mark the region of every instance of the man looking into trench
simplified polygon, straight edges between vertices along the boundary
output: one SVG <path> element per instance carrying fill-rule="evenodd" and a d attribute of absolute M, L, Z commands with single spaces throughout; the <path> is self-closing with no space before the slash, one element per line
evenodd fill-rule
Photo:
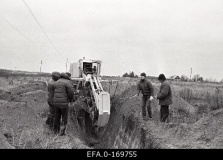
<path fill-rule="evenodd" d="M 146 79 L 146 74 L 144 73 L 142 73 L 140 77 L 141 79 L 137 85 L 138 95 L 137 93 L 138 97 L 140 93 L 141 92 L 143 96 L 142 97 L 142 116 L 143 120 L 147 120 L 146 113 L 146 108 L 148 112 L 148 117 L 151 118 L 152 118 L 151 107 L 151 100 L 153 100 L 154 94 L 154 90 L 152 84 L 149 80 Z"/>

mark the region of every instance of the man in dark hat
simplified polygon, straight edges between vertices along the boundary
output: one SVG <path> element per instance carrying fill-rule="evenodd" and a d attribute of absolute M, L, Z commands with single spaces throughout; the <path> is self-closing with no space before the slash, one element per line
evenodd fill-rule
<path fill-rule="evenodd" d="M 159 82 L 161 83 L 160 90 L 156 97 L 159 101 L 159 105 L 161 106 L 160 111 L 160 118 L 161 122 L 167 122 L 167 119 L 169 115 L 169 105 L 173 104 L 172 103 L 172 93 L 170 84 L 166 81 L 166 78 L 164 74 L 160 74 L 158 78 Z"/>
<path fill-rule="evenodd" d="M 48 84 L 48 96 L 47 100 L 49 107 L 49 112 L 48 117 L 46 121 L 46 125 L 50 127 L 52 130 L 53 126 L 54 118 L 55 109 L 53 105 L 53 101 L 54 93 L 53 87 L 55 83 L 60 77 L 60 73 L 58 72 L 52 72 L 52 79 Z"/>
<path fill-rule="evenodd" d="M 140 77 L 141 79 L 137 85 L 138 94 L 137 94 L 139 97 L 140 90 L 143 95 L 142 100 L 142 116 L 145 121 L 146 119 L 146 110 L 147 108 L 149 118 L 152 118 L 151 108 L 150 103 L 151 105 L 151 100 L 155 99 L 153 98 L 154 94 L 154 90 L 152 84 L 149 80 L 146 79 L 146 74 L 144 73 L 142 73 Z"/>
<path fill-rule="evenodd" d="M 54 88 L 54 98 L 53 100 L 55 109 L 54 126 L 54 131 L 55 133 L 59 133 L 60 131 L 60 135 L 65 135 L 66 133 L 66 128 L 68 119 L 68 115 L 69 103 L 73 101 L 74 91 L 73 87 L 70 82 L 68 75 L 65 73 L 61 73 L 61 78 L 55 83 Z M 62 123 L 61 121 L 62 118 Z"/>
<path fill-rule="evenodd" d="M 71 78 L 71 74 L 68 72 L 65 73 L 68 75 L 70 81 Z"/>

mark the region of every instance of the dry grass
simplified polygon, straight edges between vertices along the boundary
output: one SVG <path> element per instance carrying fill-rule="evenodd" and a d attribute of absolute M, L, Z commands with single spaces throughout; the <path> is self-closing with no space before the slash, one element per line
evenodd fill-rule
<path fill-rule="evenodd" d="M 71 142 L 70 141 L 69 137 L 65 136 L 62 137 L 54 134 L 51 130 L 47 129 L 41 124 L 37 126 L 32 127 L 34 128 L 29 128 L 23 129 L 18 138 L 12 128 L 7 130 L 8 129 L 4 129 L 4 135 L 7 139 L 7 140 L 11 145 L 17 149 L 48 149 L 65 148 L 69 148 L 71 149 L 73 147 Z"/>
<path fill-rule="evenodd" d="M 218 109 L 223 108 L 223 84 L 213 83 L 206 83 L 186 82 L 172 82 L 171 85 L 172 83 L 173 93 L 174 91 L 175 95 L 178 95 L 185 100 L 191 104 L 197 106 L 201 105 L 208 106 L 210 109 L 210 111 Z"/>
<path fill-rule="evenodd" d="M 136 84 L 136 82 L 128 81 L 125 82 L 119 81 L 118 82 L 113 84 L 109 83 L 102 83 L 103 88 L 106 92 L 110 93 L 110 96 L 113 97 L 117 95 L 119 95 L 127 89 L 131 87 L 131 86 Z"/>
<path fill-rule="evenodd" d="M 191 89 L 187 87 L 184 88 L 179 91 L 179 96 L 185 100 L 190 103 L 193 97 L 193 94 L 192 89 Z"/>

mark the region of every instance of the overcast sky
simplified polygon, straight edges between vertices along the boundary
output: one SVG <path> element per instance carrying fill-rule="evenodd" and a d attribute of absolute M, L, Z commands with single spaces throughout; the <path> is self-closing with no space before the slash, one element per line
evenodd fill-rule
<path fill-rule="evenodd" d="M 162 72 L 168 77 L 172 75 L 190 75 L 190 68 L 193 67 L 193 74 L 199 74 L 205 78 L 214 78 L 218 80 L 223 79 L 223 0 L 25 0 L 33 13 L 48 36 L 53 45 L 49 41 L 27 8 L 23 0 L 0 0 L 0 68 L 33 71 L 40 71 L 40 61 L 43 60 L 42 72 L 47 72 L 58 71 L 62 72 L 66 71 L 66 60 L 68 57 L 69 62 L 77 62 L 80 58 L 85 57 L 88 59 L 102 60 L 102 75 L 122 75 L 126 72 L 133 71 L 138 74 L 145 71 L 148 75 L 157 76 Z M 9 23 L 13 24 L 13 29 Z"/>

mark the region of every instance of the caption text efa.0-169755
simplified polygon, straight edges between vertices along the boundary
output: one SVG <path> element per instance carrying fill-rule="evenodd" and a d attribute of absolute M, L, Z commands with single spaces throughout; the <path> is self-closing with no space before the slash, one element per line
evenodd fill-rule
<path fill-rule="evenodd" d="M 93 157 L 91 158 L 96 157 L 137 157 L 137 151 L 87 151 L 87 157 Z"/>

